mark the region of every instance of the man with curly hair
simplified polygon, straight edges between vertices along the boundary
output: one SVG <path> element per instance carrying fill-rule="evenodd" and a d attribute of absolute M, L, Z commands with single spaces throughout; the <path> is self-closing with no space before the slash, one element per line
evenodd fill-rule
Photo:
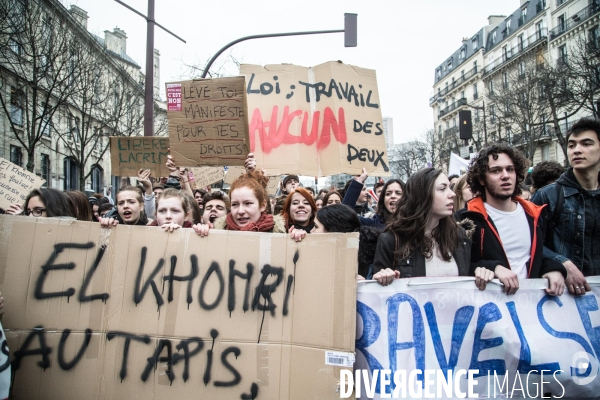
<path fill-rule="evenodd" d="M 554 161 L 544 161 L 537 164 L 533 169 L 531 175 L 532 182 L 532 186 L 534 189 L 536 191 L 546 186 L 555 182 L 561 175 L 564 171 L 564 169 L 558 162 Z"/>
<path fill-rule="evenodd" d="M 467 203 L 466 208 L 459 215 L 460 219 L 468 218 L 474 222 L 476 228 L 472 238 L 471 271 L 478 267 L 484 267 L 492 271 L 504 286 L 504 293 L 513 294 L 518 290 L 520 280 L 530 278 L 547 278 L 549 283 L 546 292 L 551 295 L 562 295 L 564 288 L 565 268 L 561 263 L 543 256 L 543 228 L 541 215 L 543 208 L 525 200 L 518 196 L 521 192 L 520 185 L 525 178 L 529 161 L 514 148 L 504 144 L 493 144 L 481 150 L 476 158 L 472 161 L 467 177 L 467 181 L 475 197 Z"/>
<path fill-rule="evenodd" d="M 558 178 L 555 183 L 538 190 L 532 200 L 535 204 L 547 205 L 548 215 L 552 228 L 545 243 L 544 254 L 563 264 L 568 272 L 566 283 L 568 290 L 574 295 L 582 295 L 591 290 L 585 276 L 600 275 L 600 178 L 599 174 L 600 164 L 600 121 L 586 117 L 574 124 L 567 133 L 567 154 L 571 167 Z"/>

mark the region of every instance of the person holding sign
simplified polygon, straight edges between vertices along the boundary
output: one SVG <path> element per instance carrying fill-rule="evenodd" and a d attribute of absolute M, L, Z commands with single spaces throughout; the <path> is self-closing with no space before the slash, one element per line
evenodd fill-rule
<path fill-rule="evenodd" d="M 156 219 L 147 226 L 156 226 L 160 227 L 167 232 L 172 232 L 180 228 L 190 228 L 194 225 L 188 219 L 191 213 L 191 205 L 186 195 L 180 190 L 168 188 L 162 194 L 156 203 Z"/>
<path fill-rule="evenodd" d="M 233 182 L 230 189 L 231 207 L 231 213 L 215 221 L 214 225 L 210 223 L 194 225 L 194 229 L 199 236 L 207 236 L 211 228 L 239 231 L 264 232 L 286 233 L 284 217 L 277 215 L 266 214 L 266 209 L 268 197 L 266 190 L 269 179 L 261 173 L 256 171 L 250 171 L 241 176 Z"/>
<path fill-rule="evenodd" d="M 470 275 L 471 241 L 470 237 L 473 232 L 473 225 L 465 221 L 463 226 L 458 226 L 453 217 L 454 199 L 455 195 L 450 186 L 448 178 L 440 169 L 424 168 L 414 174 L 408 179 L 404 193 L 397 205 L 397 209 L 385 232 L 380 235 L 377 244 L 373 266 L 373 278 L 384 286 L 390 284 L 395 278 L 455 276 L 466 276 Z M 483 290 L 494 277 L 492 272 L 483 268 L 477 268 L 475 272 L 477 288 Z"/>
<path fill-rule="evenodd" d="M 27 216 L 40 217 L 74 217 L 73 211 L 71 210 L 68 199 L 64 193 L 58 190 L 49 188 L 33 189 L 28 195 L 26 199 L 23 207 L 17 203 L 12 203 L 6 211 L 7 214 L 17 215 L 22 214 Z"/>
<path fill-rule="evenodd" d="M 220 191 L 214 191 L 216 192 L 206 193 L 203 198 L 204 207 L 204 211 L 202 215 L 202 223 L 205 224 L 211 223 L 212 225 L 219 218 L 226 216 L 230 211 L 231 206 L 230 201 L 227 195 Z"/>
<path fill-rule="evenodd" d="M 543 254 L 544 231 L 542 213 L 544 206 L 538 206 L 518 196 L 521 190 L 519 184 L 525 179 L 528 161 L 519 151 L 505 144 L 493 144 L 480 151 L 477 157 L 473 159 L 467 175 L 467 181 L 475 197 L 466 204 L 466 209 L 459 214 L 462 219 L 468 218 L 474 222 L 476 227 L 473 237 L 474 244 L 471 255 L 473 266 L 484 267 L 494 274 L 503 284 L 505 293 L 514 294 L 518 289 L 520 280 L 530 278 L 548 278 L 549 285 L 546 291 L 549 295 L 561 295 L 564 289 L 567 272 L 563 264 Z"/>
<path fill-rule="evenodd" d="M 297 186 L 287 197 L 284 203 L 283 210 L 283 216 L 285 219 L 287 228 L 293 239 L 298 241 L 313 230 L 314 226 L 314 221 L 317 208 L 310 192 L 303 188 Z"/>
<path fill-rule="evenodd" d="M 378 200 L 376 214 L 370 217 L 359 216 L 361 223 L 368 226 L 372 226 L 383 230 L 386 224 L 390 222 L 392 216 L 396 209 L 396 205 L 400 200 L 404 191 L 404 182 L 399 179 L 391 179 L 384 184 L 380 193 L 382 193 Z M 364 183 L 368 176 L 366 169 L 363 168 L 362 174 L 355 177 L 348 186 L 343 199 L 343 203 L 354 208 L 361 194 L 365 187 Z"/>
<path fill-rule="evenodd" d="M 100 219 L 100 222 L 103 227 L 110 227 L 115 226 L 120 223 L 128 225 L 147 225 L 148 219 L 144 211 L 144 202 L 141 191 L 137 188 L 129 185 L 123 187 L 118 191 L 116 196 L 117 206 L 117 210 Z"/>

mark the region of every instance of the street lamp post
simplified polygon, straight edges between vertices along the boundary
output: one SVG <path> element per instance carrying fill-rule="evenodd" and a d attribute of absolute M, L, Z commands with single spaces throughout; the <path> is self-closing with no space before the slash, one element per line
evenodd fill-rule
<path fill-rule="evenodd" d="M 357 47 L 357 14 L 349 13 L 345 13 L 345 25 L 344 29 L 336 30 L 310 31 L 267 34 L 252 35 L 240 38 L 229 43 L 219 50 L 209 61 L 204 69 L 201 78 L 206 78 L 211 66 L 222 53 L 230 47 L 240 42 L 252 39 L 289 36 L 310 35 L 314 34 L 343 33 L 345 34 L 345 47 Z"/>
<path fill-rule="evenodd" d="M 118 3 L 147 20 L 147 32 L 145 82 L 145 95 L 144 118 L 144 136 L 153 136 L 154 110 L 154 95 L 153 91 L 154 87 L 154 26 L 157 26 L 178 39 L 184 43 L 187 42 L 175 34 L 155 21 L 155 0 L 148 0 L 148 14 L 147 16 L 136 10 L 120 0 L 114 0 Z"/>

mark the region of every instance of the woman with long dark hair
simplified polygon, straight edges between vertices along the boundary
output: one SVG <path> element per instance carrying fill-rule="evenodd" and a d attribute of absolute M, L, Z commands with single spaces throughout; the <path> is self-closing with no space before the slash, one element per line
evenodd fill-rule
<path fill-rule="evenodd" d="M 385 226 L 390 220 L 396 209 L 396 205 L 403 195 L 405 183 L 399 179 L 390 179 L 384 185 L 378 200 L 376 214 L 370 217 L 365 217 L 359 216 L 362 225 L 371 226 L 384 230 Z M 363 173 L 350 182 L 345 193 L 343 200 L 343 204 L 347 205 L 354 208 L 364 187 L 364 182 L 368 176 L 366 169 L 363 168 Z"/>
<path fill-rule="evenodd" d="M 468 220 L 463 222 L 470 232 L 457 224 L 453 217 L 455 193 L 451 190 L 448 178 L 440 169 L 424 168 L 412 175 L 407 181 L 404 193 L 398 204 L 395 214 L 378 240 L 373 267 L 373 278 L 383 285 L 390 284 L 394 278 L 445 276 L 468 276 L 470 268 L 471 240 L 472 226 Z M 482 290 L 493 277 L 493 272 L 478 267 L 475 272 L 477 286 Z"/>
<path fill-rule="evenodd" d="M 35 217 L 75 217 L 75 213 L 71 208 L 68 198 L 63 192 L 56 189 L 48 188 L 33 189 L 28 195 L 23 206 L 17 203 L 11 204 L 6 211 L 6 213 L 15 215 L 22 214 Z"/>

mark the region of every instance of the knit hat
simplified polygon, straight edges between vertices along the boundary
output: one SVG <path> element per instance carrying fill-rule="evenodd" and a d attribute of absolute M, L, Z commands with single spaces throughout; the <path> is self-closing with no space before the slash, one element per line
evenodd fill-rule
<path fill-rule="evenodd" d="M 292 179 L 294 179 L 299 182 L 300 182 L 299 177 L 296 175 L 287 175 L 283 180 L 283 186 L 285 187 L 288 181 Z"/>

